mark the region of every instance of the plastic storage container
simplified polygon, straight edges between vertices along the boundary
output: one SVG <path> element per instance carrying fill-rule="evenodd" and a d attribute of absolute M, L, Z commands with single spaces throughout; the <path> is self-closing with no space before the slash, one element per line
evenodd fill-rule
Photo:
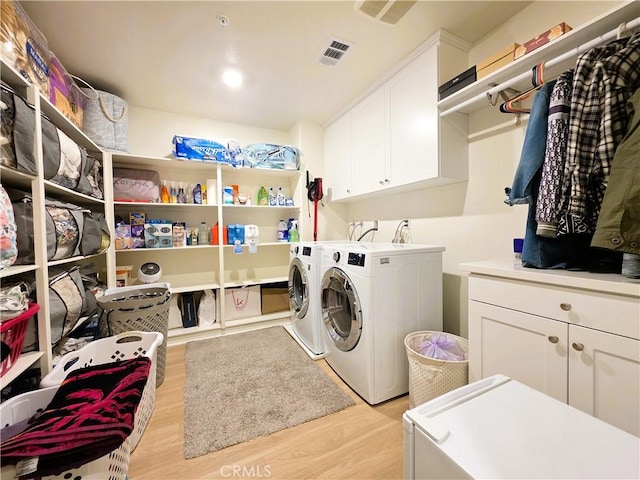
<path fill-rule="evenodd" d="M 130 443 L 131 435 L 121 446 L 104 456 L 58 475 L 39 477 L 43 480 L 62 479 L 103 480 L 126 480 L 130 455 Z M 44 410 L 51 401 L 58 387 L 54 386 L 21 394 L 7 400 L 0 405 L 0 415 L 3 427 L 10 426 L 29 419 L 40 411 Z M 0 477 L 4 479 L 10 479 L 17 478 L 15 465 L 9 464 L 1 466 Z"/>
<path fill-rule="evenodd" d="M 445 393 L 468 384 L 468 340 L 448 333 L 428 331 L 418 331 L 406 336 L 404 342 L 407 353 L 409 366 L 409 395 L 410 399 L 409 408 L 413 408 Z M 455 341 L 460 349 L 464 354 L 464 360 L 458 361 L 442 360 L 426 356 L 420 353 L 419 346 L 424 342 L 431 339 L 434 334 L 444 335 Z"/>
<path fill-rule="evenodd" d="M 48 387 L 59 386 L 69 373 L 81 368 L 145 356 L 151 358 L 152 364 L 147 383 L 143 391 L 140 403 L 136 411 L 134 429 L 129 437 L 131 452 L 135 449 L 150 419 L 155 403 L 156 376 L 158 351 L 163 342 L 163 334 L 156 332 L 129 331 L 105 338 L 93 341 L 77 351 L 65 354 L 48 374 L 41 379 L 40 386 L 44 388 Z"/>

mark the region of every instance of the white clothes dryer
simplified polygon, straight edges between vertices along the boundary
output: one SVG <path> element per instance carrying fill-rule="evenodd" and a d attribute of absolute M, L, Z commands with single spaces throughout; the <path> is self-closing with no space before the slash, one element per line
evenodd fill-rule
<path fill-rule="evenodd" d="M 357 243 L 345 245 L 324 245 L 322 251 L 321 306 L 325 340 L 325 359 L 330 366 L 355 392 L 371 405 L 408 393 L 409 368 L 404 343 L 405 335 L 422 330 L 442 331 L 442 252 L 446 249 L 442 246 L 384 243 Z"/>
<path fill-rule="evenodd" d="M 290 332 L 295 340 L 302 346 L 310 357 L 314 359 L 321 358 L 325 350 L 322 329 L 320 303 L 320 278 L 321 244 L 313 242 L 291 244 L 288 283 L 291 317 Z"/>

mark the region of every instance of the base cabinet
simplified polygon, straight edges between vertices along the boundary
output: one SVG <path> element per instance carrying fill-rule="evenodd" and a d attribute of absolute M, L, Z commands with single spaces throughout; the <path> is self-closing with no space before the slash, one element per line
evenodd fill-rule
<path fill-rule="evenodd" d="M 639 437 L 640 434 L 640 301 L 638 296 L 594 289 L 598 282 L 590 282 L 590 289 L 569 289 L 560 277 L 556 277 L 558 285 L 546 284 L 480 275 L 472 272 L 469 278 L 469 354 L 470 382 L 499 373 L 506 375 Z M 626 290 L 635 291 L 633 284 Z"/>

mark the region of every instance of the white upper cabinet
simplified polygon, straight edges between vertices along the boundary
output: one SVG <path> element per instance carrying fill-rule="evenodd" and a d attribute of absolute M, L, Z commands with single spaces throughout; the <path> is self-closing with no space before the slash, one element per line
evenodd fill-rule
<path fill-rule="evenodd" d="M 437 106 L 438 98 L 438 86 L 466 69 L 467 59 L 465 43 L 442 31 L 428 40 L 406 60 L 400 69 L 327 128 L 325 135 L 325 161 L 327 165 L 327 187 L 334 189 L 333 200 L 346 200 L 378 195 L 382 193 L 399 192 L 467 179 L 468 159 L 467 116 L 457 115 L 441 120 Z M 341 152 L 344 158 L 350 158 L 351 176 L 349 192 L 342 188 L 344 177 L 331 178 L 338 173 L 331 170 L 336 152 Z M 336 129 L 347 128 L 345 117 L 350 117 L 349 134 L 337 134 Z"/>
<path fill-rule="evenodd" d="M 351 184 L 352 180 L 351 167 L 351 153 L 350 149 L 351 135 L 351 117 L 349 113 L 341 117 L 329 126 L 325 131 L 324 146 L 325 170 L 325 183 L 322 188 L 329 192 L 329 197 L 333 200 L 341 200 L 347 198 L 351 195 Z"/>
<path fill-rule="evenodd" d="M 361 102 L 351 111 L 351 147 L 352 169 L 352 196 L 371 192 L 379 189 L 388 186 L 390 175 L 387 151 L 387 134 L 385 112 L 385 90 L 381 88 Z"/>

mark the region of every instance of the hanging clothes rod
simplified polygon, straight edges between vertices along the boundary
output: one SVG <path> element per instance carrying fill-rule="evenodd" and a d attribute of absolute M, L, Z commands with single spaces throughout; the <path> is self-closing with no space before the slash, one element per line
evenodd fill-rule
<path fill-rule="evenodd" d="M 500 84 L 495 86 L 484 92 L 441 112 L 441 117 L 458 111 L 468 106 L 488 99 L 492 99 L 495 94 L 518 83 L 531 78 L 531 70 L 528 70 Z M 597 37 L 590 41 L 574 48 L 554 58 L 543 63 L 546 68 L 551 67 L 580 54 L 596 46 L 616 38 L 621 27 L 619 27 Z M 622 29 L 624 31 L 632 30 L 640 26 L 640 17 L 626 23 Z"/>

